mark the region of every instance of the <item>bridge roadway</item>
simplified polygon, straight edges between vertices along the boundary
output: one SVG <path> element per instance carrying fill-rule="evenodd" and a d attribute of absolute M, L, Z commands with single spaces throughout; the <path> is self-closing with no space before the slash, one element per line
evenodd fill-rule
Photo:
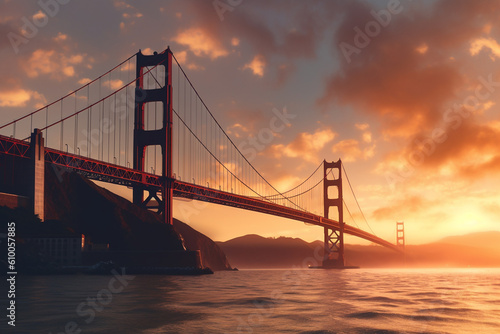
<path fill-rule="evenodd" d="M 340 230 L 340 222 L 325 218 L 308 212 L 284 206 L 256 198 L 248 197 L 222 191 L 176 180 L 174 180 L 173 185 L 174 197 L 180 197 L 229 206 L 291 219 L 336 230 Z M 162 176 L 155 175 L 81 156 L 45 147 L 45 162 L 57 166 L 60 172 L 69 171 L 75 171 L 90 179 L 128 186 L 135 186 L 140 185 L 146 189 L 161 190 Z M 0 155 L 7 154 L 30 159 L 29 142 L 6 137 L 0 135 Z M 353 235 L 399 252 L 403 252 L 398 246 L 353 226 L 344 223 L 344 233 Z"/>

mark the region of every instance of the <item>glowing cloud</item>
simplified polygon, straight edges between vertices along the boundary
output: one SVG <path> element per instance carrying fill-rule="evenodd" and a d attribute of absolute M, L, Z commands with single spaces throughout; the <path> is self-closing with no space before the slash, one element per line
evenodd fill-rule
<path fill-rule="evenodd" d="M 31 97 L 28 91 L 21 89 L 17 89 L 19 90 L 0 92 L 0 106 L 3 107 L 21 107 L 25 106 L 27 102 L 31 99 Z"/>
<path fill-rule="evenodd" d="M 421 54 L 423 54 L 427 53 L 428 49 L 428 45 L 427 44 L 424 44 L 420 45 L 420 46 L 416 48 L 416 51 Z"/>
<path fill-rule="evenodd" d="M 38 11 L 38 12 L 33 15 L 33 20 L 40 21 L 43 19 L 47 18 L 47 15 L 41 10 Z"/>
<path fill-rule="evenodd" d="M 124 83 L 122 80 L 114 79 L 115 80 L 110 80 L 103 82 L 103 84 L 105 87 L 109 87 L 112 90 L 116 90 L 122 87 L 123 87 Z"/>
<path fill-rule="evenodd" d="M 55 38 L 54 36 L 54 41 L 58 42 L 67 40 L 68 38 L 68 36 L 67 35 L 60 32 L 59 32 L 57 36 Z"/>
<path fill-rule="evenodd" d="M 302 132 L 292 142 L 287 145 L 280 144 L 271 146 L 271 150 L 275 157 L 279 157 L 283 155 L 287 157 L 295 158 L 299 157 L 307 161 L 316 163 L 318 160 L 317 154 L 327 143 L 332 141 L 336 137 L 336 133 L 329 129 L 325 129 L 323 130 L 319 129 L 312 133 Z"/>
<path fill-rule="evenodd" d="M 228 55 L 228 51 L 222 47 L 222 46 L 218 41 L 208 34 L 199 28 L 191 28 L 184 31 L 179 32 L 172 40 L 179 44 L 187 46 L 195 55 L 199 57 L 208 56 L 213 60 L 220 57 L 226 56 Z"/>
<path fill-rule="evenodd" d="M 92 81 L 91 80 L 90 78 L 83 78 L 81 79 L 77 82 L 81 85 L 84 85 Z"/>
<path fill-rule="evenodd" d="M 39 49 L 34 51 L 28 62 L 25 62 L 24 69 L 29 78 L 34 78 L 43 75 L 50 74 L 52 78 L 59 79 L 66 77 L 71 77 L 75 75 L 74 65 L 82 64 L 83 60 L 83 55 L 79 54 L 75 55 L 67 56 L 63 53 L 57 53 L 53 50 L 47 50 Z"/>
<path fill-rule="evenodd" d="M 187 51 L 181 51 L 177 53 L 176 52 L 175 56 L 179 63 L 179 64 L 187 66 L 188 69 L 193 70 L 203 70 L 205 69 L 203 66 L 196 64 L 192 62 L 188 62 L 188 58 Z"/>
<path fill-rule="evenodd" d="M 343 161 L 348 162 L 353 162 L 359 159 L 365 160 L 373 156 L 375 147 L 373 146 L 361 150 L 359 141 L 352 139 L 346 139 L 348 140 L 343 140 L 339 142 L 332 147 L 332 153 L 340 153 Z"/>
<path fill-rule="evenodd" d="M 22 107 L 26 106 L 29 101 L 32 100 L 39 101 L 37 106 L 41 103 L 46 102 L 44 96 L 36 92 L 23 89 L 14 89 L 16 90 L 0 91 L 0 107 Z"/>
<path fill-rule="evenodd" d="M 500 45 L 495 39 L 491 38 L 478 38 L 472 42 L 470 46 L 469 51 L 472 56 L 476 55 L 484 48 L 490 49 L 493 59 L 493 56 L 498 57 L 496 58 L 500 57 Z"/>
<path fill-rule="evenodd" d="M 255 75 L 262 77 L 264 74 L 264 70 L 266 65 L 266 61 L 262 55 L 256 55 L 250 63 L 244 65 L 243 69 L 250 69 L 253 73 Z"/>

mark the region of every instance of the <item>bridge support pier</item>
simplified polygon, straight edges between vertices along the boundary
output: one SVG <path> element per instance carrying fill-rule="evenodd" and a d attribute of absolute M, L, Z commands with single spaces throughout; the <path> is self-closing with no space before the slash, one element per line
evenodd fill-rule
<path fill-rule="evenodd" d="M 173 224 L 173 174 L 172 167 L 172 124 L 173 120 L 172 107 L 172 54 L 169 48 L 164 52 L 159 54 L 155 52 L 153 55 L 143 55 L 140 50 L 136 56 L 137 60 L 136 67 L 136 85 L 134 121 L 133 168 L 140 171 L 145 171 L 145 159 L 146 147 L 157 145 L 161 147 L 162 155 L 162 176 L 163 182 L 160 196 L 153 190 L 149 190 L 149 195 L 144 201 L 144 188 L 137 186 L 133 188 L 133 202 L 143 207 L 147 208 L 149 202 L 153 199 L 157 200 L 158 205 L 154 206 L 157 210 L 164 218 L 165 223 L 169 224 Z M 146 130 L 144 122 L 145 118 L 145 104 L 154 102 L 162 102 L 163 106 L 163 124 L 161 129 Z M 160 87 L 155 89 L 144 89 L 144 83 L 145 67 L 163 66 L 164 70 L 164 75 L 165 81 L 163 85 L 155 79 Z"/>
<path fill-rule="evenodd" d="M 324 178 L 323 182 L 324 190 L 324 217 L 329 218 L 330 207 L 336 207 L 338 211 L 338 219 L 340 226 L 340 230 L 332 230 L 328 228 L 324 227 L 324 257 L 322 267 L 325 268 L 345 268 L 344 251 L 344 231 L 343 210 L 342 181 L 342 163 L 340 159 L 336 162 L 328 162 L 324 161 Z M 336 198 L 330 198 L 328 191 L 329 187 L 336 187 L 338 194 Z M 338 168 L 338 178 L 334 179 L 334 170 Z"/>
<path fill-rule="evenodd" d="M 44 192 L 45 170 L 45 153 L 44 140 L 42 132 L 40 129 L 35 129 L 31 135 L 30 149 L 31 189 L 31 196 L 33 212 L 36 215 L 43 221 L 44 219 Z"/>

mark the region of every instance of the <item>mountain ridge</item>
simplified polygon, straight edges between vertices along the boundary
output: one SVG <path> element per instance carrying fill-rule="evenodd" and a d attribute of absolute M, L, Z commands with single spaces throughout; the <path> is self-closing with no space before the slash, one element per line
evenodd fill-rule
<path fill-rule="evenodd" d="M 420 245 L 406 245 L 406 258 L 395 252 L 377 245 L 368 245 L 346 244 L 345 249 L 346 264 L 364 267 L 402 267 L 406 266 L 427 267 L 495 267 L 500 266 L 500 231 L 487 231 L 455 236 L 445 237 L 434 242 Z M 307 242 L 299 238 L 280 237 L 276 238 L 267 238 L 254 234 L 252 234 L 217 243 L 225 253 L 231 263 L 239 268 L 281 268 L 304 267 L 321 264 L 323 250 L 323 242 L 319 241 Z"/>

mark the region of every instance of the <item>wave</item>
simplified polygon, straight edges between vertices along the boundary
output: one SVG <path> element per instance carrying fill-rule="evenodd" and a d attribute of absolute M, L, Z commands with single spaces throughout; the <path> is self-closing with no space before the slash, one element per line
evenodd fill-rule
<path fill-rule="evenodd" d="M 403 304 L 411 304 L 412 302 L 405 299 L 397 299 L 386 297 L 381 296 L 378 296 L 374 297 L 365 297 L 359 298 L 359 300 L 364 301 L 370 301 L 386 303 Z"/>
<path fill-rule="evenodd" d="M 440 322 L 456 321 L 460 319 L 449 318 L 437 315 L 410 315 L 398 313 L 390 313 L 371 311 L 367 311 L 365 312 L 358 312 L 350 313 L 345 315 L 346 318 L 363 319 L 367 319 L 390 318 L 400 318 L 408 320 L 421 321 L 429 322 L 430 321 L 442 321 Z"/>

